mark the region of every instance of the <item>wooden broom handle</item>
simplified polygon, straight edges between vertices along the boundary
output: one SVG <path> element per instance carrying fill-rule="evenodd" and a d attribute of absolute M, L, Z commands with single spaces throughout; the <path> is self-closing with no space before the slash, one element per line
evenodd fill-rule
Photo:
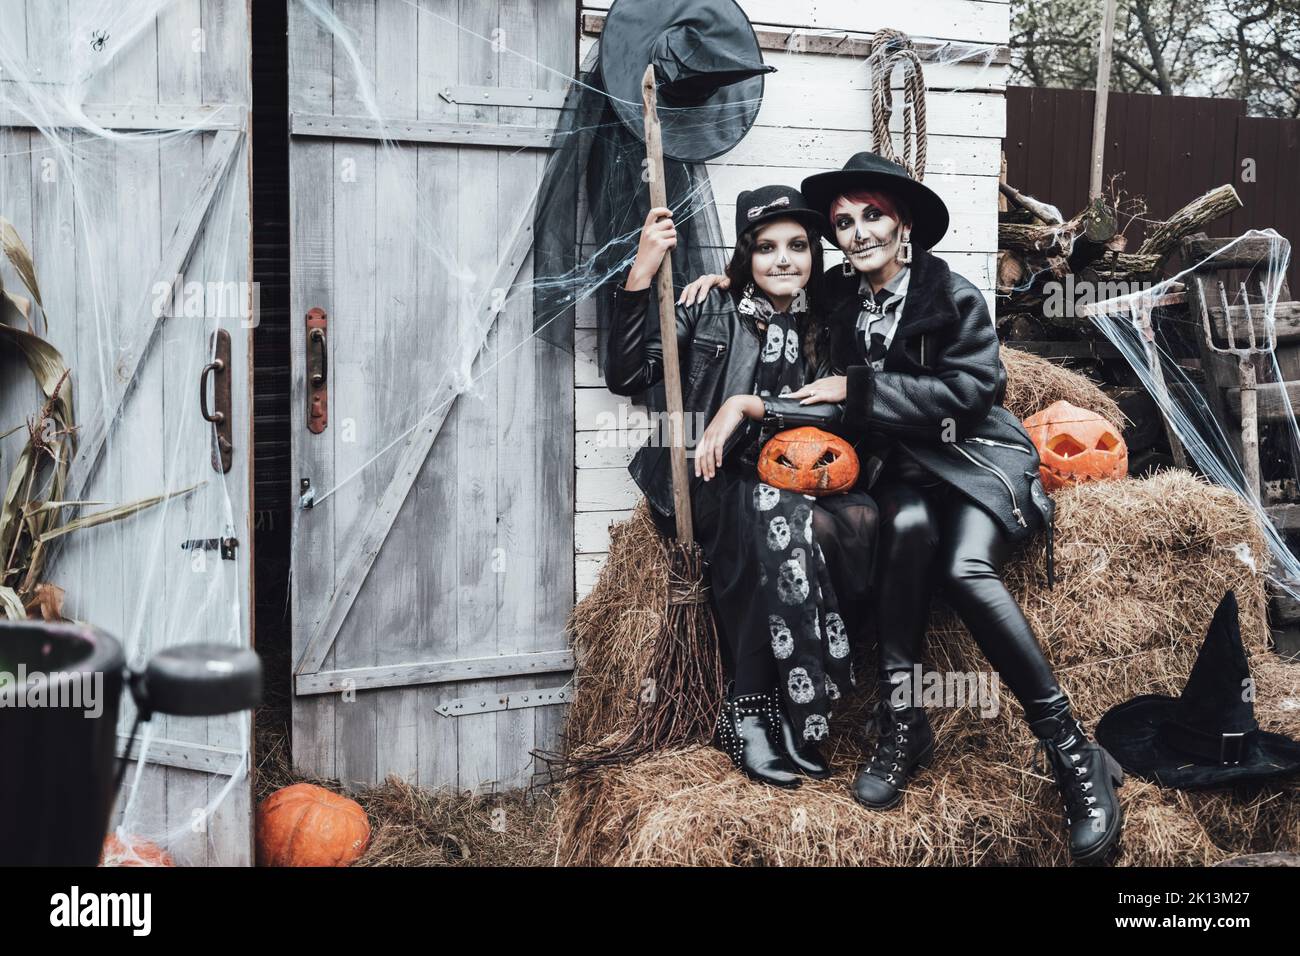
<path fill-rule="evenodd" d="M 671 429 L 670 458 L 677 537 L 680 543 L 688 545 L 694 543 L 689 483 L 683 431 L 684 420 L 671 261 L 671 253 L 666 251 L 656 276 L 665 394 Z M 642 84 L 645 137 L 648 163 L 650 207 L 666 207 L 667 203 L 660 121 L 657 114 L 654 68 L 651 64 L 646 68 Z"/>

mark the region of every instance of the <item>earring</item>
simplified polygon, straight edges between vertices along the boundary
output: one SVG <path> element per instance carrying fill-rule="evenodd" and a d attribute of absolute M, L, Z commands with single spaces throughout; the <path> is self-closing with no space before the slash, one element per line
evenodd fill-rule
<path fill-rule="evenodd" d="M 855 270 L 851 262 L 848 258 L 845 258 L 841 265 L 841 274 L 846 277 L 852 276 Z"/>
<path fill-rule="evenodd" d="M 899 262 L 906 265 L 911 263 L 912 259 L 912 247 L 909 238 L 904 238 L 900 244 L 899 251 L 896 257 Z"/>

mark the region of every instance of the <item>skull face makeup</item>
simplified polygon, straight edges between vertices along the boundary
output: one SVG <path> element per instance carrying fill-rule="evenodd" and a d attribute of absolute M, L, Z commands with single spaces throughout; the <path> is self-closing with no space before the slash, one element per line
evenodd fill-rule
<path fill-rule="evenodd" d="M 773 652 L 776 658 L 782 660 L 789 658 L 793 650 L 793 637 L 789 627 L 783 618 L 778 615 L 769 615 L 769 627 Z"/>

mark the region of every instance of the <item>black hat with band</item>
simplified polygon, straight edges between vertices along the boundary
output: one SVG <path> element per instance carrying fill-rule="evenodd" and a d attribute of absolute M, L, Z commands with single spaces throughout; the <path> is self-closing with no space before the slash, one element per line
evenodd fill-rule
<path fill-rule="evenodd" d="M 850 157 L 841 170 L 817 174 L 803 180 L 802 192 L 809 205 L 823 217 L 831 237 L 835 235 L 829 217 L 831 207 L 836 198 L 850 192 L 879 190 L 897 198 L 906 206 L 912 218 L 910 240 L 917 247 L 928 250 L 941 240 L 949 227 L 949 212 L 943 200 L 932 190 L 910 176 L 904 168 L 872 152 L 859 152 Z"/>
<path fill-rule="evenodd" d="M 826 224 L 824 218 L 808 205 L 800 191 L 792 187 L 784 185 L 767 185 L 754 190 L 741 191 L 736 200 L 736 235 L 737 241 L 745 231 L 781 218 L 791 218 L 803 224 L 810 232 L 820 235 L 825 234 Z"/>

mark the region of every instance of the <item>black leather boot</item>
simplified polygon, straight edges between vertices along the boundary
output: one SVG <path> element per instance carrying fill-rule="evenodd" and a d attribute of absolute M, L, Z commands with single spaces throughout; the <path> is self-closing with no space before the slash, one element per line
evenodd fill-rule
<path fill-rule="evenodd" d="M 876 735 L 872 753 L 860 770 L 853 784 L 853 794 L 859 803 L 873 809 L 889 809 L 901 802 L 903 789 L 914 772 L 930 763 L 935 745 L 933 732 L 923 707 L 912 707 L 897 709 L 890 706 L 887 700 L 882 700 L 876 707 Z"/>
<path fill-rule="evenodd" d="M 735 766 L 751 779 L 781 788 L 795 788 L 801 784 L 801 776 L 786 754 L 782 740 L 780 708 L 773 696 L 764 693 L 728 697 L 724 703 L 714 743 L 729 756 Z"/>
<path fill-rule="evenodd" d="M 1065 807 L 1065 818 L 1071 856 L 1076 862 L 1088 863 L 1100 861 L 1119 842 L 1124 816 L 1115 790 L 1123 783 L 1123 771 L 1117 761 L 1099 744 L 1088 739 L 1081 724 L 1067 709 L 1062 715 L 1030 721 L 1030 727 L 1039 739 L 1039 745 L 1046 753 Z"/>
<path fill-rule="evenodd" d="M 778 704 L 777 709 L 779 715 L 781 736 L 784 751 L 789 760 L 800 773 L 814 779 L 827 779 L 833 774 L 831 768 L 815 744 L 804 739 L 796 731 L 793 724 L 783 707 Z M 780 700 L 779 691 L 774 689 L 773 700 Z"/>

